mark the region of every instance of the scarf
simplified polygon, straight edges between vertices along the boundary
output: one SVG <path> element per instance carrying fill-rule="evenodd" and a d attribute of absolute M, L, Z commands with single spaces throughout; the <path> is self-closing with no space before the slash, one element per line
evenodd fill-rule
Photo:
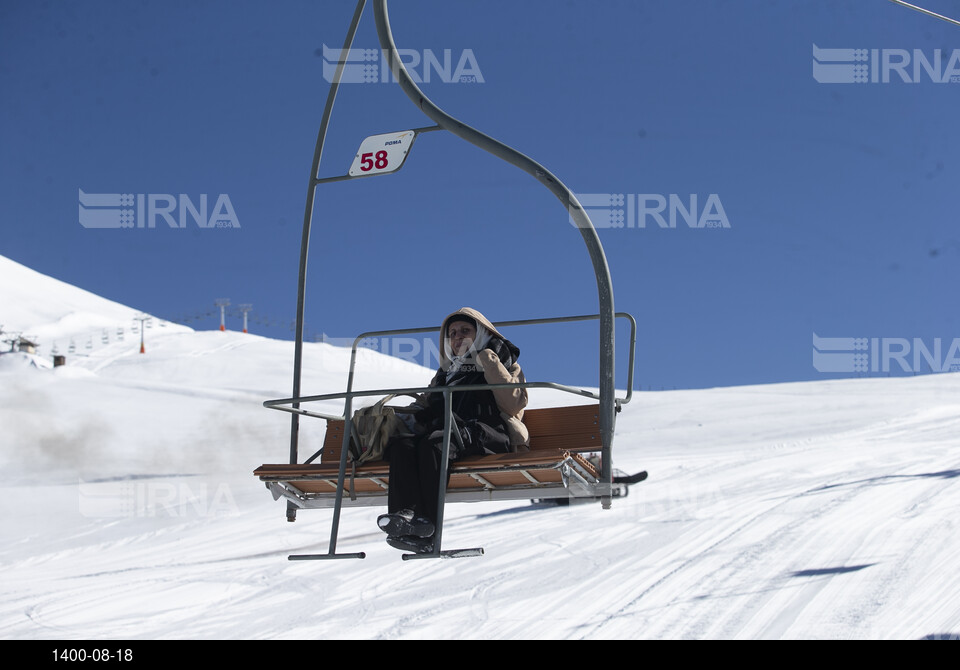
<path fill-rule="evenodd" d="M 449 385 L 450 380 L 460 371 L 472 371 L 477 370 L 474 362 L 477 352 L 483 350 L 489 342 L 491 335 L 485 326 L 479 323 L 476 326 L 477 333 L 475 339 L 465 354 L 459 356 L 454 354 L 449 342 L 449 338 L 444 338 L 444 353 L 449 361 L 449 366 L 446 370 L 446 381 Z"/>

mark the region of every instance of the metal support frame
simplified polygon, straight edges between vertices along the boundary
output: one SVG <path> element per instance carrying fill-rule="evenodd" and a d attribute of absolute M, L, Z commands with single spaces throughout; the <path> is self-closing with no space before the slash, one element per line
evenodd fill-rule
<path fill-rule="evenodd" d="M 541 499 L 560 498 L 596 498 L 598 494 L 595 488 L 598 480 L 595 472 L 588 471 L 572 453 L 559 462 L 525 466 L 517 470 L 511 467 L 492 467 L 470 470 L 463 473 L 485 487 L 480 490 L 447 490 L 446 502 L 490 502 L 537 498 Z M 336 490 L 336 485 L 330 482 L 328 477 L 320 475 L 285 476 L 279 475 L 260 476 L 276 500 L 283 496 L 301 509 L 331 509 L 337 501 L 327 493 L 305 492 L 290 482 L 318 480 L 328 482 Z M 516 470 L 528 480 L 526 484 L 493 485 L 484 475 L 501 473 Z M 383 492 L 361 492 L 349 501 L 351 507 L 383 506 Z M 529 471 L 537 471 L 556 470 L 567 480 L 566 484 L 554 482 L 541 482 L 530 476 Z M 584 495 L 571 495 L 570 477 L 573 472 L 577 487 Z M 386 485 L 377 477 L 364 477 L 386 489 Z"/>
<path fill-rule="evenodd" d="M 598 235 L 589 217 L 571 190 L 539 163 L 506 145 L 459 121 L 436 106 L 419 88 L 410 76 L 398 52 L 389 22 L 386 0 L 374 0 L 374 11 L 377 34 L 389 66 L 403 91 L 436 126 L 415 129 L 417 133 L 443 129 L 527 172 L 553 193 L 563 204 L 570 218 L 579 230 L 587 247 L 595 272 L 599 299 L 600 343 L 599 418 L 602 449 L 601 484 L 601 504 L 609 509 L 613 481 L 611 457 L 616 414 L 620 403 L 615 397 L 614 371 L 615 319 L 612 285 L 609 269 Z M 367 0 L 359 0 L 350 23 L 325 106 L 315 147 L 304 215 L 299 267 L 292 402 L 291 412 L 290 463 L 298 463 L 299 415 L 308 413 L 299 411 L 301 384 L 307 262 L 316 191 L 319 184 L 356 177 L 346 176 L 321 179 L 318 175 L 325 139 L 348 51 L 353 42 Z M 329 554 L 299 558 L 363 558 L 364 554 L 336 554 L 336 538 L 340 512 L 339 499 L 335 509 Z M 338 495 L 342 496 L 350 422 L 346 420 Z M 344 417 L 350 417 L 353 393 L 348 390 L 345 400 Z M 287 520 L 295 521 L 296 506 L 287 502 Z M 449 443 L 449 424 L 445 428 L 445 453 Z M 352 389 L 353 363 L 352 357 L 348 389 Z M 440 522 L 438 526 L 436 547 L 439 552 Z M 631 358 L 629 394 L 632 390 L 632 362 Z M 441 517 L 445 487 L 441 487 Z M 571 391 L 567 386 L 544 385 Z M 451 402 L 448 392 L 444 401 Z"/>
<path fill-rule="evenodd" d="M 344 432 L 342 440 L 329 549 L 327 554 L 290 557 L 291 560 L 314 560 L 338 558 L 364 558 L 365 554 L 336 554 L 336 546 L 343 500 L 352 423 L 345 418 L 353 416 L 353 398 L 374 396 L 443 393 L 446 407 L 452 407 L 451 395 L 455 392 L 504 388 L 548 388 L 600 400 L 603 396 L 594 392 L 552 382 L 534 382 L 422 387 L 390 388 L 354 391 L 353 387 L 358 349 L 361 341 L 371 337 L 438 332 L 439 326 L 365 332 L 355 337 L 351 350 L 346 392 L 265 401 L 263 405 L 268 408 L 316 418 L 344 421 Z M 440 539 L 442 534 L 443 512 L 446 496 L 446 486 L 441 485 L 439 489 L 437 526 L 434 552 L 416 555 L 422 557 L 474 556 L 479 549 L 441 551 Z M 623 398 L 612 398 L 616 408 L 632 399 L 637 324 L 635 318 L 628 313 L 616 313 L 616 317 L 629 320 L 630 326 L 630 341 L 627 389 Z M 576 322 L 601 319 L 601 315 L 574 316 L 493 322 L 498 329 L 513 326 Z M 343 398 L 344 406 L 343 415 L 332 415 L 303 409 L 302 404 Z M 601 480 L 598 486 L 589 487 L 592 495 L 597 488 L 602 503 L 612 497 L 612 481 L 604 480 L 602 472 L 605 467 L 612 473 L 610 450 L 606 448 L 601 465 Z M 441 481 L 445 481 L 449 466 L 448 460 L 452 422 L 452 410 L 445 412 L 443 453 L 441 467 Z M 296 453 L 292 453 L 292 463 L 298 462 Z M 297 507 L 288 500 L 288 509 Z M 309 460 L 313 460 L 318 454 L 314 454 Z"/>

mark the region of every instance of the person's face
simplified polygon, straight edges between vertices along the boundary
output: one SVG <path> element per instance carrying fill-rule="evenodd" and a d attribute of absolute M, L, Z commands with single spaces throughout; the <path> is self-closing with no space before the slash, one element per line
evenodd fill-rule
<path fill-rule="evenodd" d="M 473 343 L 476 336 L 476 328 L 472 324 L 462 321 L 454 321 L 449 324 L 447 333 L 453 353 L 458 356 L 464 355 Z"/>

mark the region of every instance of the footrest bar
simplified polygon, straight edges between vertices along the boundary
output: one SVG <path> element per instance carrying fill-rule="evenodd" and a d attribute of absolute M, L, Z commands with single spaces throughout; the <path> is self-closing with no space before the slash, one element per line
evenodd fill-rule
<path fill-rule="evenodd" d="M 318 554 L 296 555 L 289 555 L 287 559 L 291 561 L 314 560 L 350 559 L 365 559 L 366 555 L 365 552 L 360 552 L 356 553 L 334 554 Z"/>
<path fill-rule="evenodd" d="M 403 560 L 427 559 L 434 558 L 444 558 L 448 559 L 453 558 L 478 557 L 484 554 L 483 548 L 470 548 L 466 549 L 444 550 L 439 552 L 415 554 L 413 553 L 406 553 L 402 555 Z"/>

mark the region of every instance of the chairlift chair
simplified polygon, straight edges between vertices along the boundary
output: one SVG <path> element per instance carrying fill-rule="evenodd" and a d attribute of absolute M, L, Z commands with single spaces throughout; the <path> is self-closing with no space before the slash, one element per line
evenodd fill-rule
<path fill-rule="evenodd" d="M 432 553 L 403 554 L 403 559 L 479 556 L 483 548 L 441 549 L 444 503 L 524 499 L 549 500 L 598 500 L 605 509 L 631 485 L 646 479 L 646 471 L 628 475 L 612 469 L 612 449 L 616 414 L 632 397 L 636 321 L 630 314 L 614 312 L 611 277 L 595 227 L 575 196 L 560 180 L 531 158 L 455 119 L 435 105 L 416 85 L 398 54 L 390 26 L 386 0 L 373 1 L 378 38 L 391 70 L 404 92 L 436 125 L 364 138 L 353 165 L 345 176 L 318 178 L 322 150 L 346 58 L 367 1 L 359 0 L 346 37 L 321 120 L 308 189 L 300 258 L 292 397 L 264 402 L 264 407 L 291 413 L 290 463 L 261 465 L 254 472 L 277 499 L 286 500 L 288 521 L 295 521 L 297 509 L 334 509 L 328 553 L 288 556 L 290 560 L 365 558 L 365 552 L 336 553 L 341 508 L 386 504 L 390 468 L 386 462 L 366 463 L 348 472 L 348 455 L 354 399 L 392 394 L 443 393 L 445 410 L 441 471 L 450 473 L 449 485 L 438 490 L 438 516 Z M 423 133 L 445 130 L 533 175 L 560 200 L 585 241 L 595 271 L 600 307 L 598 314 L 495 322 L 497 328 L 592 320 L 600 323 L 600 376 L 599 393 L 550 382 L 397 388 L 355 391 L 353 385 L 358 346 L 365 338 L 436 332 L 439 326 L 361 333 L 353 342 L 346 392 L 302 397 L 300 390 L 304 332 L 304 304 L 307 253 L 316 189 L 320 184 L 392 173 L 403 165 L 415 140 Z M 449 463 L 449 449 L 452 437 L 452 394 L 459 391 L 516 387 L 553 389 L 597 401 L 587 405 L 525 410 L 524 421 L 531 433 L 530 452 L 469 457 Z M 627 389 L 622 399 L 615 396 L 614 373 L 614 320 L 623 318 L 631 324 Z M 322 448 L 301 462 L 299 452 L 299 417 L 326 419 L 327 431 Z M 342 399 L 344 413 L 336 415 L 308 409 L 309 404 Z"/>

